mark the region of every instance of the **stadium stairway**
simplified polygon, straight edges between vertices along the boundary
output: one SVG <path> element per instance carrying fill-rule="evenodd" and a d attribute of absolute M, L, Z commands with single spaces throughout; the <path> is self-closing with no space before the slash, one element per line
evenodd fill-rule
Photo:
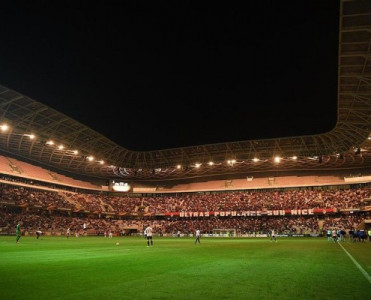
<path fill-rule="evenodd" d="M 64 192 L 58 192 L 58 196 L 59 194 L 64 200 L 68 202 L 72 205 L 79 209 L 83 209 L 82 208 L 81 204 L 80 204 L 75 201 Z"/>
<path fill-rule="evenodd" d="M 321 231 L 322 231 L 324 222 L 324 220 L 318 220 L 318 227 L 320 230 Z"/>

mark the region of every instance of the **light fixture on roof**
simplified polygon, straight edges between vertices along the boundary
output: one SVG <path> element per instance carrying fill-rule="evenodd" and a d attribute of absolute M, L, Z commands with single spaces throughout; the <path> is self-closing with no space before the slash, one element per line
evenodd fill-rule
<path fill-rule="evenodd" d="M 297 160 L 297 156 L 293 156 L 292 158 L 293 160 Z"/>
<path fill-rule="evenodd" d="M 31 140 L 35 138 L 35 135 L 31 133 L 32 134 L 24 134 L 24 136 L 26 136 L 30 138 Z"/>
<path fill-rule="evenodd" d="M 276 163 L 280 163 L 281 159 L 281 157 L 277 156 L 274 157 L 274 162 Z"/>
<path fill-rule="evenodd" d="M 227 162 L 228 164 L 233 166 L 236 162 L 236 160 L 234 159 L 230 160 L 227 160 Z"/>
<path fill-rule="evenodd" d="M 197 168 L 201 168 L 199 167 L 203 164 L 200 163 L 196 163 L 195 166 Z"/>
<path fill-rule="evenodd" d="M 54 145 L 54 142 L 52 140 L 48 140 L 46 143 L 46 145 Z"/>
<path fill-rule="evenodd" d="M 307 159 L 312 160 L 317 160 L 318 158 L 318 156 L 310 156 L 308 157 L 307 158 Z"/>
<path fill-rule="evenodd" d="M 9 126 L 8 125 L 4 123 L 5 124 L 0 125 L 0 130 L 3 132 L 5 132 L 9 130 Z"/>
<path fill-rule="evenodd" d="M 341 153 L 336 153 L 336 157 L 339 159 L 344 159 L 344 155 Z"/>
<path fill-rule="evenodd" d="M 59 145 L 58 148 L 58 150 L 63 150 L 65 147 L 63 145 Z"/>
<path fill-rule="evenodd" d="M 87 158 L 89 161 L 93 161 L 94 159 L 94 157 L 92 156 L 87 156 Z"/>
<path fill-rule="evenodd" d="M 78 150 L 74 150 L 71 152 L 75 155 L 76 155 L 80 152 Z"/>
<path fill-rule="evenodd" d="M 255 157 L 251 160 L 253 160 L 253 162 L 258 162 L 259 160 L 259 158 Z"/>
<path fill-rule="evenodd" d="M 104 162 L 105 161 L 101 160 L 96 162 L 100 163 L 98 164 L 104 164 Z"/>
<path fill-rule="evenodd" d="M 179 163 L 176 167 L 176 169 L 181 169 L 181 165 Z"/>
<path fill-rule="evenodd" d="M 214 162 L 212 161 L 210 161 L 209 160 L 208 165 L 213 166 L 214 164 Z"/>

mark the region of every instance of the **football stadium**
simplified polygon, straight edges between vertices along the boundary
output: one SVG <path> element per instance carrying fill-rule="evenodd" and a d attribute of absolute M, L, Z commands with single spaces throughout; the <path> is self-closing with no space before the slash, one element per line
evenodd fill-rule
<path fill-rule="evenodd" d="M 371 1 L 355 1 L 341 0 L 340 6 L 338 41 L 337 100 L 337 122 L 332 130 L 318 134 L 248 140 L 145 151 L 130 150 L 71 117 L 1 83 L 0 90 L 0 299 L 361 299 L 370 299 L 371 271 Z"/>

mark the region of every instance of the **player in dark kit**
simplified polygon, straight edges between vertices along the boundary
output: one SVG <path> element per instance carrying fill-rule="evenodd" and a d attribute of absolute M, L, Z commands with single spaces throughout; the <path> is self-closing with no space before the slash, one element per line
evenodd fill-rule
<path fill-rule="evenodd" d="M 16 243 L 18 243 L 21 236 L 21 231 L 20 222 L 18 222 L 16 226 Z"/>

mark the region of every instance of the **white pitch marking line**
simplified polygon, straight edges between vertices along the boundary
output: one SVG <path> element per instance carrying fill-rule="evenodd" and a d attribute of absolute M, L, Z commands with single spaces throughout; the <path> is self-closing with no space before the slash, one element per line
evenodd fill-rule
<path fill-rule="evenodd" d="M 342 243 L 338 243 L 345 252 L 350 258 L 357 267 L 369 282 L 371 285 L 371 277 L 362 267 L 353 257 L 341 244 Z"/>

